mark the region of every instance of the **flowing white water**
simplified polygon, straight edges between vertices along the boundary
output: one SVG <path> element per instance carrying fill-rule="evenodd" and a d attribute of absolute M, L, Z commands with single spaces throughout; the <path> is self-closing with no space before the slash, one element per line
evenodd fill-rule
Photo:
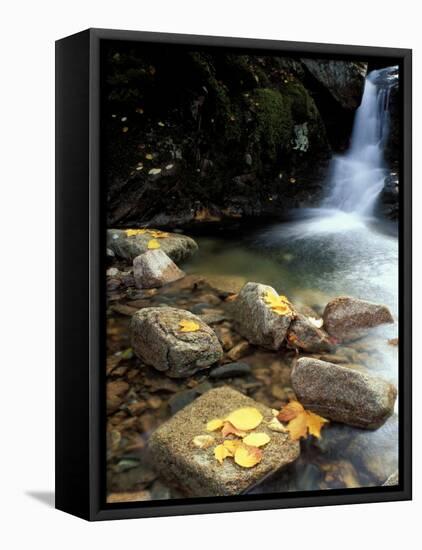
<path fill-rule="evenodd" d="M 372 216 L 376 201 L 383 188 L 386 172 L 383 152 L 385 143 L 389 130 L 389 99 L 391 87 L 395 84 L 397 76 L 397 67 L 389 67 L 373 71 L 366 78 L 361 104 L 356 113 L 350 147 L 346 154 L 335 157 L 332 162 L 330 194 L 324 202 L 324 206 L 355 214 L 361 217 Z"/>

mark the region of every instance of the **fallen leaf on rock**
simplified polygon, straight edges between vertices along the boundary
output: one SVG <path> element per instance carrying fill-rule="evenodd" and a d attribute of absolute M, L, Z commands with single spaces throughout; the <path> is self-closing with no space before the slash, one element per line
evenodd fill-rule
<path fill-rule="evenodd" d="M 272 431 L 274 431 L 280 433 L 287 432 L 287 429 L 278 419 L 274 417 L 268 424 L 267 427 Z"/>
<path fill-rule="evenodd" d="M 292 313 L 292 307 L 287 297 L 281 295 L 277 295 L 269 291 L 264 295 L 264 301 L 270 308 L 273 311 L 279 315 L 287 315 Z"/>
<path fill-rule="evenodd" d="M 226 458 L 232 455 L 231 454 L 229 450 L 223 444 L 219 444 L 214 450 L 214 455 L 220 464 L 222 464 L 225 458 Z"/>
<path fill-rule="evenodd" d="M 245 431 L 239 430 L 232 425 L 231 423 L 226 421 L 224 424 L 221 432 L 223 437 L 227 437 L 229 435 L 235 435 L 239 437 L 243 437 L 246 436 L 247 432 Z"/>
<path fill-rule="evenodd" d="M 214 444 L 215 440 L 213 436 L 207 435 L 199 435 L 193 438 L 193 443 L 196 447 L 201 449 L 205 449 L 209 447 Z"/>
<path fill-rule="evenodd" d="M 251 433 L 244 437 L 243 439 L 243 443 L 249 446 L 256 447 L 261 447 L 265 445 L 270 442 L 270 437 L 265 433 Z"/>
<path fill-rule="evenodd" d="M 211 431 L 209 432 L 215 431 L 223 427 L 223 421 L 220 419 L 213 419 L 208 422 L 206 427 L 207 431 Z"/>
<path fill-rule="evenodd" d="M 242 445 L 237 448 L 235 452 L 234 459 L 237 464 L 242 467 L 246 468 L 250 468 L 256 465 L 261 462 L 262 458 L 262 452 L 259 448 L 245 445 Z"/>
<path fill-rule="evenodd" d="M 151 239 L 148 243 L 147 248 L 150 249 L 156 249 L 160 248 L 161 245 L 160 244 L 156 239 Z"/>
<path fill-rule="evenodd" d="M 237 449 L 243 443 L 238 439 L 228 439 L 223 442 L 224 447 L 226 447 L 230 452 L 232 457 L 235 453 Z"/>
<path fill-rule="evenodd" d="M 305 410 L 303 406 L 297 401 L 291 401 L 281 410 L 277 419 L 283 422 L 288 422 L 287 429 L 289 431 L 291 439 L 295 441 L 310 434 L 318 438 L 321 438 L 321 429 L 328 420 L 310 411 Z"/>
<path fill-rule="evenodd" d="M 129 237 L 144 234 L 148 231 L 147 230 L 143 228 L 144 229 L 129 229 L 125 230 L 125 232 L 128 238 Z"/>
<path fill-rule="evenodd" d="M 186 319 L 182 319 L 179 323 L 179 327 L 180 332 L 195 332 L 199 330 L 200 329 L 200 325 L 194 321 Z"/>
<path fill-rule="evenodd" d="M 251 430 L 257 427 L 262 421 L 263 417 L 259 410 L 253 407 L 246 407 L 235 410 L 231 413 L 225 420 L 230 423 L 239 430 L 246 431 Z"/>

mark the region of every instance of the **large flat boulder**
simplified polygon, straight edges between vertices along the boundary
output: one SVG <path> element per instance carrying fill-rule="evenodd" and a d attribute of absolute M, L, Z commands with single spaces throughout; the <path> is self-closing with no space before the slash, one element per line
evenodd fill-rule
<path fill-rule="evenodd" d="M 324 328 L 330 336 L 334 337 L 339 342 L 344 342 L 356 340 L 366 335 L 370 329 L 383 324 L 395 322 L 388 308 L 384 305 L 374 303 L 346 296 L 342 296 L 332 299 L 326 306 L 323 314 Z"/>
<path fill-rule="evenodd" d="M 273 416 L 271 410 L 263 405 L 227 386 L 210 390 L 173 416 L 153 433 L 149 442 L 149 449 L 154 466 L 165 480 L 188 496 L 195 497 L 226 496 L 244 493 L 275 472 L 297 459 L 300 453 L 299 443 L 291 440 L 286 432 L 281 433 L 272 431 L 267 427 Z M 270 441 L 263 449 L 263 457 L 260 463 L 250 468 L 243 468 L 230 459 L 225 459 L 221 465 L 214 457 L 214 447 L 224 440 L 219 432 L 206 432 L 206 424 L 210 419 L 227 417 L 232 411 L 242 407 L 254 407 L 262 413 L 263 419 L 256 431 L 267 433 L 271 437 Z M 207 448 L 198 448 L 192 443 L 195 436 L 209 434 L 216 440 Z"/>
<path fill-rule="evenodd" d="M 248 282 L 240 291 L 236 300 L 233 304 L 233 316 L 236 328 L 239 333 L 251 343 L 272 350 L 278 350 L 284 342 L 289 327 L 294 315 L 292 309 L 284 314 L 280 314 L 273 310 L 268 303 L 268 296 L 274 296 L 278 297 L 278 293 L 270 286 L 252 282 Z"/>
<path fill-rule="evenodd" d="M 197 251 L 198 246 L 192 238 L 178 233 L 163 233 L 166 236 L 156 239 L 155 234 L 159 236 L 161 232 L 153 229 L 141 230 L 137 233 L 131 230 L 107 229 L 107 248 L 111 250 L 117 257 L 131 262 L 138 256 L 148 250 L 148 243 L 155 238 L 159 243 L 160 249 L 166 253 L 174 262 L 179 263 L 191 257 Z"/>
<path fill-rule="evenodd" d="M 311 358 L 300 358 L 292 370 L 291 377 L 292 387 L 298 399 L 304 407 L 326 418 L 354 426 L 369 429 L 375 429 L 382 425 L 393 412 L 397 393 L 395 386 L 379 377 L 373 376 L 345 367 Z"/>
<path fill-rule="evenodd" d="M 138 256 L 133 260 L 133 264 L 135 284 L 138 288 L 157 288 L 178 280 L 185 276 L 184 272 L 172 261 L 162 249 L 148 250 L 144 253 Z"/>
<path fill-rule="evenodd" d="M 214 331 L 197 316 L 188 311 L 170 307 L 152 307 L 141 309 L 132 316 L 131 323 L 131 332 L 132 346 L 135 353 L 143 362 L 172 377 L 177 378 L 187 377 L 202 369 L 208 368 L 222 358 L 224 352 Z M 193 324 L 194 330 L 185 332 L 182 328 L 186 321 Z"/>

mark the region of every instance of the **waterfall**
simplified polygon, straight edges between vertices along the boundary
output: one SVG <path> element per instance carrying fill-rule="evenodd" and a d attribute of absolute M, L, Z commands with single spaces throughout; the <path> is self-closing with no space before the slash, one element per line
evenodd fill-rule
<path fill-rule="evenodd" d="M 369 72 L 366 78 L 361 104 L 356 112 L 350 146 L 348 151 L 343 155 L 337 156 L 332 160 L 330 180 L 330 193 L 324 202 L 322 206 L 329 209 L 334 209 L 364 217 L 372 215 L 378 197 L 383 188 L 386 174 L 386 167 L 384 161 L 384 147 L 389 130 L 389 97 L 391 88 L 396 84 L 398 76 L 398 67 L 389 67 Z"/>

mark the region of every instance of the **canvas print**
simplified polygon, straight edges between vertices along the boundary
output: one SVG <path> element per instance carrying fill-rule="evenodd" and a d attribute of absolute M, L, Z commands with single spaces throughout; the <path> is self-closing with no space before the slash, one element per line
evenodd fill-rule
<path fill-rule="evenodd" d="M 108 503 L 151 502 L 168 500 L 326 492 L 398 485 L 398 239 L 401 138 L 400 68 L 396 62 L 383 59 L 338 59 L 220 48 L 103 41 L 101 57 L 101 180 L 107 224 L 104 277 L 106 368 L 106 498 Z"/>

